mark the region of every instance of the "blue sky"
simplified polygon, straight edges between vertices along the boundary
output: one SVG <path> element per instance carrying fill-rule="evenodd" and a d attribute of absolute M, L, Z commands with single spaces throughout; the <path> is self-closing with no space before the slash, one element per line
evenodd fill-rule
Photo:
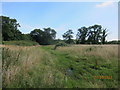
<path fill-rule="evenodd" d="M 118 39 L 118 3 L 116 2 L 3 2 L 2 5 L 2 15 L 9 16 L 9 17 L 17 19 L 21 26 L 19 29 L 24 33 L 28 33 L 34 29 L 37 28 L 43 29 L 44 28 L 50 27 L 56 30 L 57 32 L 57 38 L 62 38 L 62 34 L 68 30 L 68 29 L 72 29 L 74 32 L 74 39 L 78 29 L 84 26 L 88 27 L 89 26 L 96 24 L 99 24 L 103 26 L 103 28 L 107 28 L 108 30 L 108 35 L 107 40 L 114 40 Z"/>

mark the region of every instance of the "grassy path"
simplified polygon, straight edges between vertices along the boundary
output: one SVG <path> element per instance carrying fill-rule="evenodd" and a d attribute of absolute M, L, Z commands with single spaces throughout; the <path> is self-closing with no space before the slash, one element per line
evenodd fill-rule
<path fill-rule="evenodd" d="M 47 46 L 27 47 L 20 47 L 12 46 L 8 48 L 10 49 L 4 49 L 3 53 L 5 54 L 4 57 L 5 65 L 2 67 L 6 68 L 5 67 L 8 62 L 8 60 L 11 61 L 8 68 L 4 71 L 3 84 L 4 87 L 18 87 L 16 88 L 22 87 L 31 88 L 29 87 L 38 88 L 87 88 L 112 88 L 117 87 L 118 82 L 117 84 L 118 76 L 117 78 L 118 73 L 117 62 L 117 58 L 115 53 L 112 53 L 115 51 L 109 51 L 109 49 L 104 49 L 107 47 L 98 47 L 100 46 L 94 47 L 89 47 L 85 46 L 79 47 L 80 46 L 61 47 L 56 50 L 51 49 L 55 46 Z M 112 79 L 97 79 L 93 77 L 96 76 L 112 76 Z M 107 51 L 106 55 L 102 54 L 102 56 L 99 52 L 99 49 L 104 52 Z M 116 50 L 116 47 L 112 47 L 111 49 Z M 18 58 L 18 61 L 13 61 L 17 59 L 14 58 Z"/>
<path fill-rule="evenodd" d="M 68 51 L 52 50 L 53 47 L 41 47 L 46 51 L 50 53 L 50 54 L 56 58 L 56 63 L 55 61 L 56 65 L 55 63 L 57 69 L 64 74 L 67 79 L 66 85 L 64 86 L 69 87 L 78 87 L 83 88 L 87 87 L 88 88 L 93 87 L 97 88 L 98 87 L 112 87 L 117 86 L 118 82 L 117 84 L 117 78 L 118 72 L 115 60 L 114 58 L 111 59 L 111 62 L 107 62 L 105 64 L 105 59 L 97 56 L 93 56 L 81 55 L 76 55 L 73 50 L 73 53 L 72 53 Z M 94 76 L 112 76 L 112 79 L 95 79 Z M 99 62 L 96 60 L 100 60 Z M 113 61 L 114 59 L 114 62 L 112 62 Z M 89 47 L 88 48 L 89 50 Z"/>

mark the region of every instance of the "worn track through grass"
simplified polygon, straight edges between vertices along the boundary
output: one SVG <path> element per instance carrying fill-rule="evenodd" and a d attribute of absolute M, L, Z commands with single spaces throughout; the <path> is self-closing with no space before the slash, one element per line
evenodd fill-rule
<path fill-rule="evenodd" d="M 118 83 L 118 76 L 117 78 L 118 72 L 118 68 L 117 64 L 118 60 L 117 55 L 117 49 L 118 51 L 117 45 L 115 46 L 101 46 L 103 45 L 97 46 L 90 46 L 74 45 L 76 46 L 62 47 L 57 48 L 57 50 L 53 50 L 54 46 L 42 46 L 26 47 L 8 46 L 4 47 L 3 54 L 4 52 L 4 62 L 3 69 L 5 68 L 7 64 L 10 66 L 5 70 L 3 72 L 3 87 L 24 87 L 29 88 L 27 87 L 40 88 L 90 88 L 113 88 L 117 87 Z M 94 76 L 112 76 L 112 79 L 95 79 Z M 8 50 L 6 49 L 4 48 L 8 48 Z M 18 60 L 17 62 L 14 60 Z M 12 61 L 10 62 L 8 63 L 8 61 Z"/>

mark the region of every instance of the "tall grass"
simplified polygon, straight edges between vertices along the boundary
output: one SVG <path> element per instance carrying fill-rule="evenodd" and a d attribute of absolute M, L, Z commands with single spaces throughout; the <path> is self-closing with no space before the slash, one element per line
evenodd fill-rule
<path fill-rule="evenodd" d="M 118 58 L 118 45 L 75 45 L 71 47 L 60 47 L 58 50 L 62 52 L 66 52 L 71 53 L 76 56 L 95 56 L 103 58 L 106 60 L 108 60 L 112 58 Z"/>
<path fill-rule="evenodd" d="M 31 46 L 40 45 L 36 42 L 27 40 L 26 41 L 24 40 L 21 40 L 17 41 L 3 41 L 2 44 L 7 45 L 11 45 L 24 46 Z"/>
<path fill-rule="evenodd" d="M 113 88 L 117 87 L 118 83 L 118 46 L 116 45 L 95 45 L 91 46 L 87 45 L 76 45 L 63 47 L 59 47 L 55 50 L 53 50 L 53 46 L 20 46 L 4 45 L 3 47 L 2 45 L 3 51 L 2 65 L 3 71 L 3 87 L 26 88 L 31 88 L 29 87 L 38 88 Z M 95 79 L 94 76 L 112 76 L 112 79 Z"/>
<path fill-rule="evenodd" d="M 74 46 L 64 47 L 58 47 L 56 51 L 53 51 L 49 49 L 50 47 L 43 48 L 48 51 L 52 54 L 56 56 L 58 60 L 57 61 L 56 68 L 60 70 L 64 74 L 70 70 L 72 70 L 73 74 L 66 77 L 70 77 L 68 80 L 67 84 L 71 85 L 66 87 L 76 87 L 91 88 L 97 88 L 118 87 L 118 45 L 72 45 Z M 110 76 L 113 78 L 111 79 L 97 79 L 93 78 L 96 76 Z M 52 49 L 52 46 L 51 47 Z"/>
<path fill-rule="evenodd" d="M 40 62 L 42 54 L 42 52 L 41 51 L 36 48 L 38 47 L 27 47 L 11 46 L 7 46 L 3 47 L 3 53 L 2 62 L 3 78 L 3 85 L 4 87 L 10 85 L 11 81 L 12 83 L 16 77 L 14 77 L 18 74 L 22 74 L 24 77 L 24 73 L 26 75 L 25 73 L 32 69 L 33 65 L 34 66 L 39 62 Z"/>

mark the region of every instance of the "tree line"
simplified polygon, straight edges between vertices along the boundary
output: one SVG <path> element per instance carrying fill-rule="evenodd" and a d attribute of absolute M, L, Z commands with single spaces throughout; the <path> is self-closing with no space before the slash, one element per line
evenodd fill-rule
<path fill-rule="evenodd" d="M 92 26 L 87 27 L 89 28 L 85 27 L 81 27 L 80 30 L 79 28 L 76 36 L 76 44 L 105 44 L 106 40 L 107 33 L 107 29 L 103 29 L 101 25 L 94 25 Z M 65 38 L 67 43 L 70 43 L 68 44 L 73 43 L 72 37 L 73 38 L 72 34 L 74 34 L 72 30 L 68 30 L 65 34 L 64 32 L 63 38 Z"/>
<path fill-rule="evenodd" d="M 12 19 L 9 17 L 4 16 L 0 16 L 1 19 L 2 17 L 2 39 L 3 41 L 20 40 L 28 40 L 35 41 L 42 45 L 49 45 L 54 44 L 59 41 L 61 41 L 63 40 L 57 39 L 56 40 L 56 36 L 57 32 L 53 29 L 49 27 L 50 28 L 43 28 L 43 30 L 39 29 L 35 29 L 33 30 L 28 34 L 24 34 L 18 29 L 20 26 L 20 24 L 16 22 L 18 21 L 16 19 Z M 73 39 L 73 34 L 75 33 L 71 30 L 66 31 L 63 35 L 62 34 L 64 40 L 63 41 L 65 42 L 69 44 L 105 44 L 106 42 L 107 33 L 107 29 L 102 28 L 102 26 L 100 25 L 94 25 L 92 26 L 86 27 L 82 27 L 78 29 L 78 31 L 76 35 L 76 39 Z"/>

